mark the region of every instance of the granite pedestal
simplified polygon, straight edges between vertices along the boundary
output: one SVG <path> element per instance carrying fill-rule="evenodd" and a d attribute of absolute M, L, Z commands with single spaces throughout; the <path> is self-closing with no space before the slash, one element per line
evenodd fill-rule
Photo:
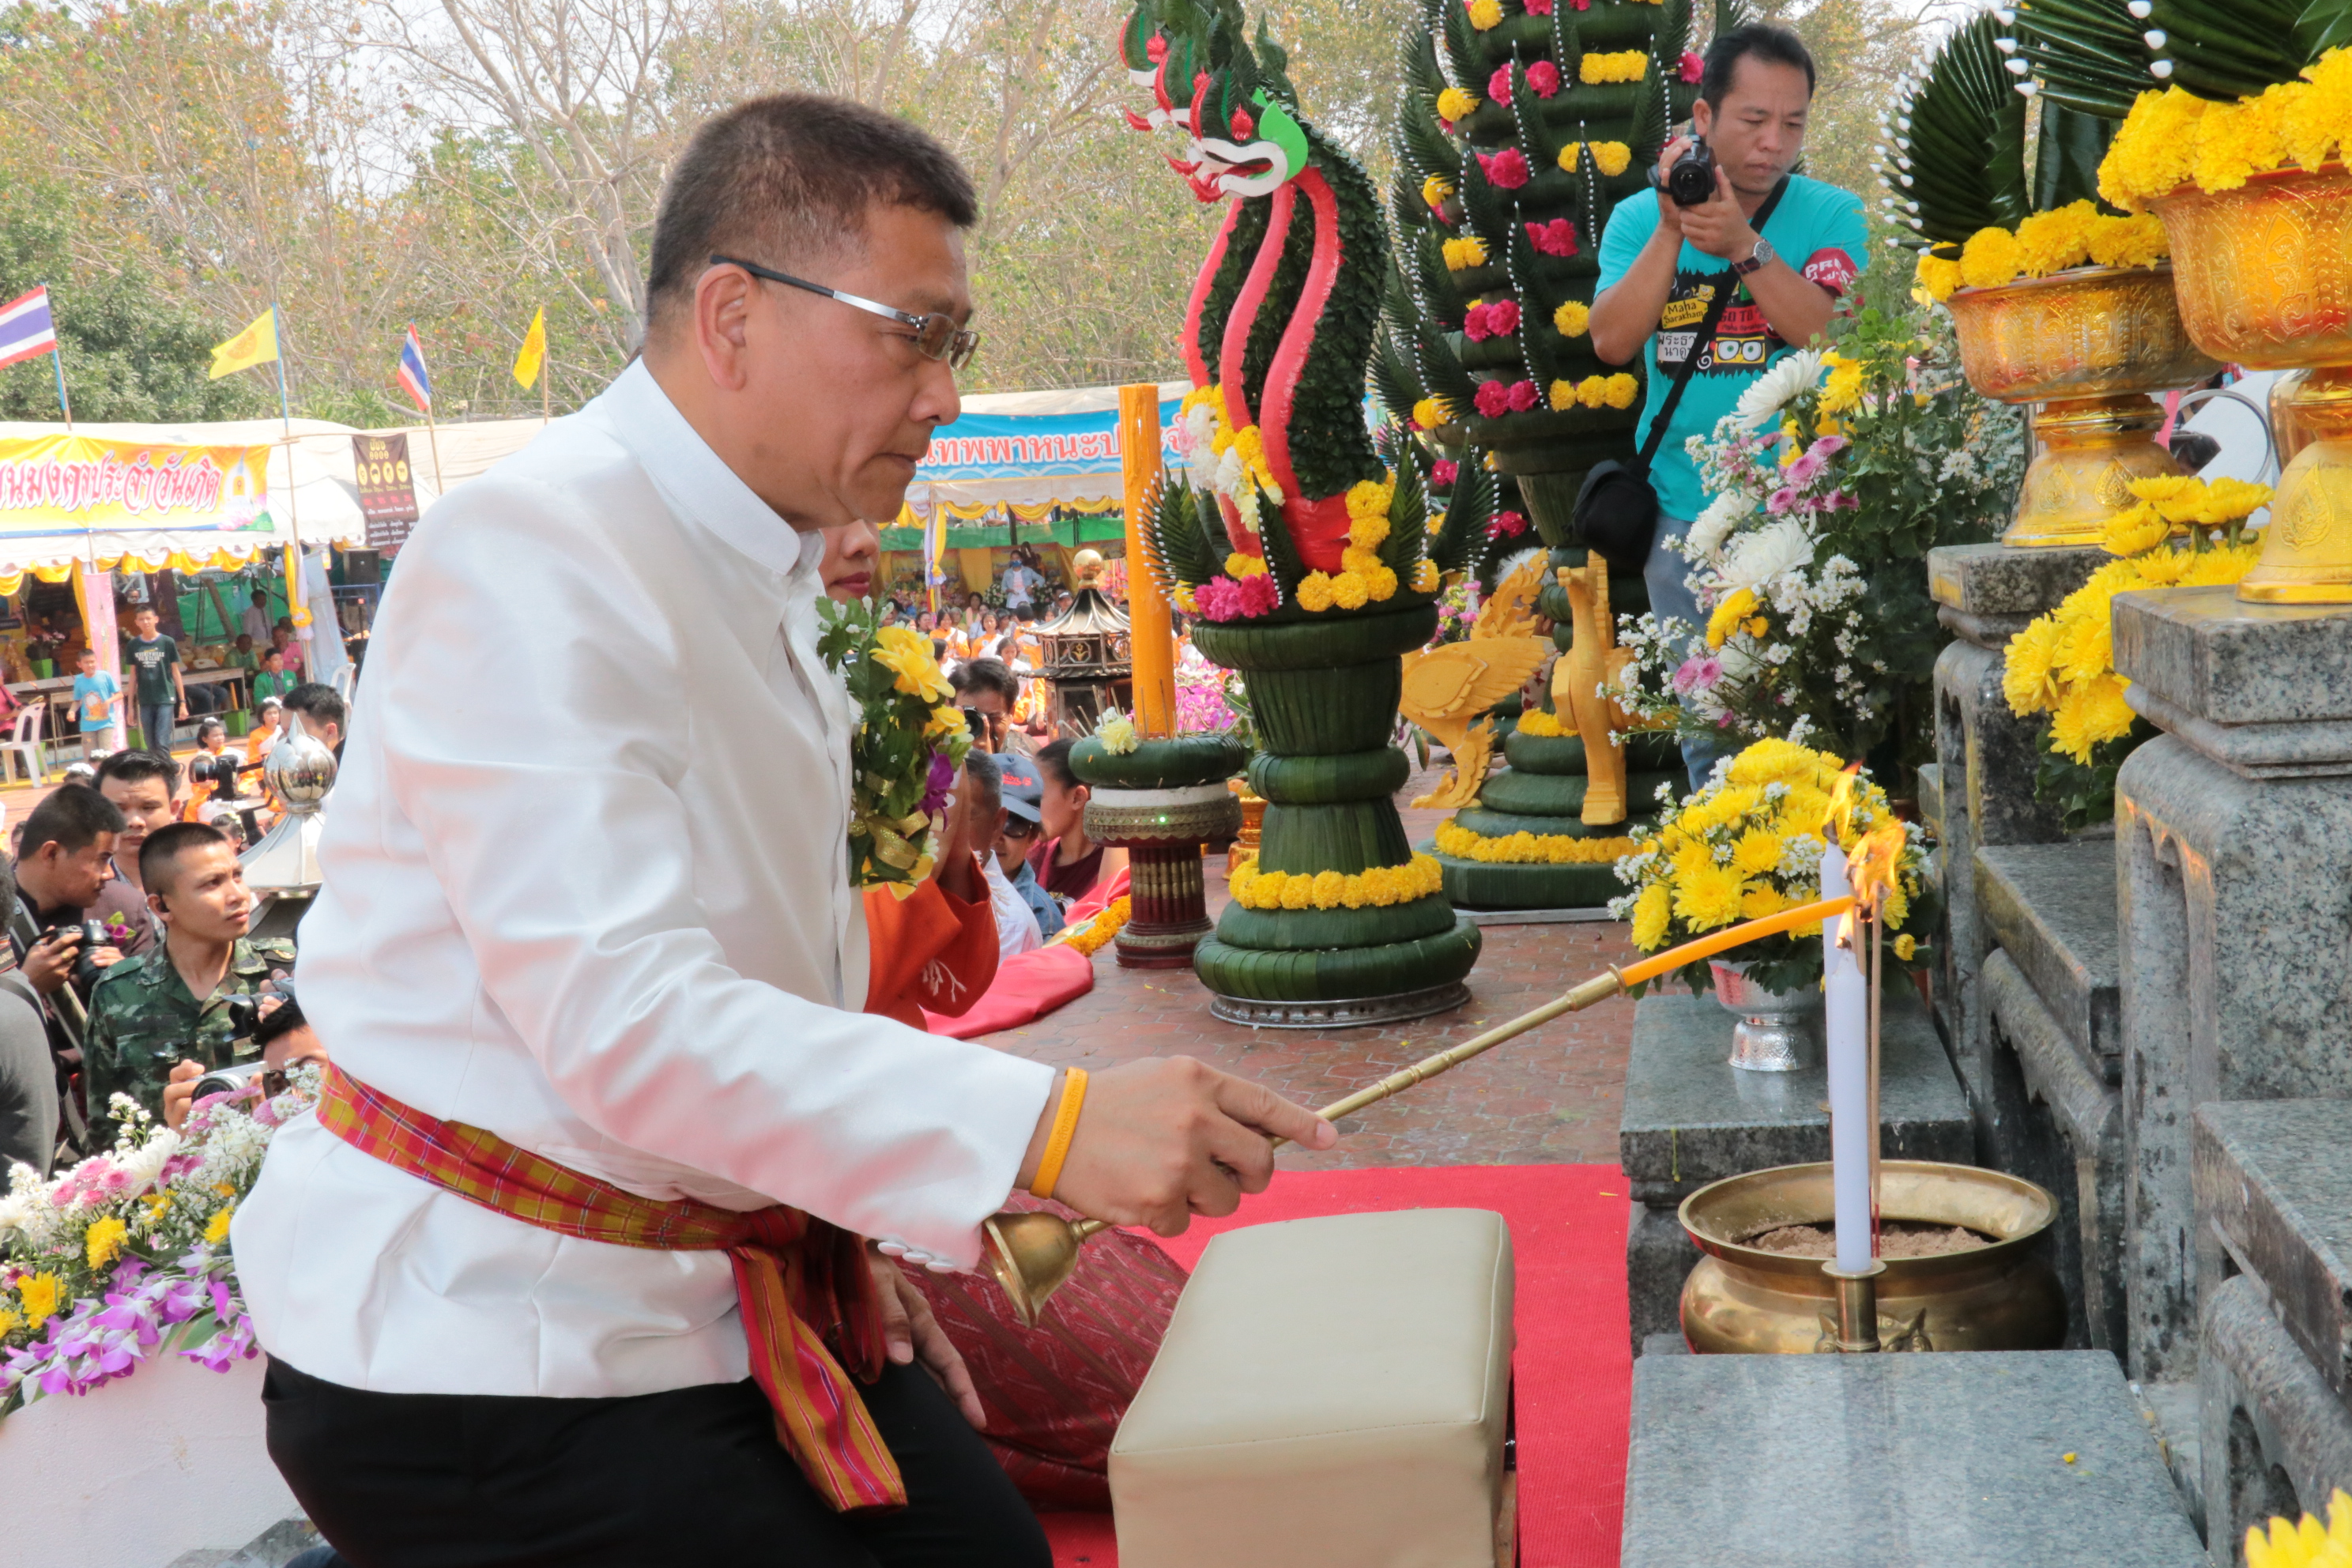
<path fill-rule="evenodd" d="M 2192 1129 L 2192 1173 L 2200 1226 L 2196 1240 L 2201 1333 L 2200 1369 L 2205 1502 L 2216 1531 L 2215 1563 L 2225 1564 L 2247 1527 L 2276 1514 L 2322 1507 L 2336 1487 L 2352 1488 L 2352 1100 L 2298 1100 L 2201 1104 Z"/>
<path fill-rule="evenodd" d="M 1985 1063 L 1982 1147 L 1990 1163 L 2044 1185 L 2058 1198 L 2062 1215 L 2053 1233 L 2056 1264 L 2070 1298 L 2069 1345 L 2124 1351 L 2121 1263 L 2126 1202 L 2120 1098 L 2122 1061 L 2116 926 L 2116 868 L 2112 842 L 1979 847 L 1973 876 L 1981 955 L 1977 990 L 1990 1053 Z"/>
<path fill-rule="evenodd" d="M 2114 1358 L 2104 1351 L 1856 1355 L 1644 1356 L 1636 1361 L 1622 1560 L 1626 1568 L 2196 1568 L 2205 1558 Z"/>
<path fill-rule="evenodd" d="M 1978 933 L 1973 864 L 1978 847 L 2056 842 L 2063 837 L 2059 812 L 2037 800 L 2032 783 L 2039 764 L 2038 723 L 2012 715 L 2002 694 L 2002 650 L 2010 638 L 2078 587 L 2107 558 L 2098 549 L 2021 549 L 1985 544 L 1940 548 L 1928 554 L 1929 584 L 1941 621 L 1956 637 L 1938 658 L 1934 678 L 1937 779 L 1931 818 L 1937 825 L 1946 902 L 1936 988 L 1938 1021 L 1983 1131 L 1992 1131 L 1991 1049 L 1977 993 L 1979 965 L 1986 945 Z M 1982 1152 L 1990 1160 L 1996 1152 L 1989 1135 Z"/>
<path fill-rule="evenodd" d="M 2125 1055 L 2123 1128 L 2129 1177 L 2124 1277 L 2128 1313 L 2128 1366 L 2146 1383 L 2194 1378 L 2200 1337 L 2194 1286 L 2200 1225 L 2191 1182 L 2191 1111 L 2207 1101 L 2352 1097 L 2352 612 L 2239 604 L 2230 587 L 2177 589 L 2118 595 L 2113 616 L 2115 658 L 2134 708 L 2168 732 L 2135 752 L 2118 775 L 2119 970 Z"/>
<path fill-rule="evenodd" d="M 1735 1017 L 1714 998 L 1680 993 L 1646 995 L 1637 1005 L 1621 1121 L 1621 1163 L 1633 1186 L 1626 1258 L 1632 1342 L 1637 1354 L 1644 1335 L 1679 1331 L 1678 1301 L 1683 1284 L 1700 1256 L 1675 1217 L 1682 1199 L 1714 1181 L 1767 1167 L 1828 1160 L 1830 1152 L 1826 1077 L 1821 1042 L 1815 1038 L 1807 1068 L 1790 1073 L 1753 1073 L 1728 1065 Z M 1924 1003 L 1908 988 L 1888 990 L 1883 1000 L 1881 1102 L 1884 1157 L 1969 1163 L 1974 1147 L 1968 1106 Z"/>

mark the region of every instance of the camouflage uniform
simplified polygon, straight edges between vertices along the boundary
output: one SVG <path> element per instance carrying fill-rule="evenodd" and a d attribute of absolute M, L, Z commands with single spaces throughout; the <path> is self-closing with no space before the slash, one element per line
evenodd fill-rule
<path fill-rule="evenodd" d="M 207 1070 L 254 1058 L 259 1050 L 249 1038 L 234 1038 L 227 998 L 257 993 L 275 969 L 291 969 L 295 945 L 282 939 L 241 938 L 235 943 L 228 970 L 215 994 L 199 1007 L 161 943 L 138 959 L 126 959 L 105 971 L 93 989 L 83 1073 L 92 1127 L 105 1121 L 111 1095 L 123 1092 L 161 1120 L 163 1092 L 173 1067 L 181 1059 L 197 1060 Z"/>

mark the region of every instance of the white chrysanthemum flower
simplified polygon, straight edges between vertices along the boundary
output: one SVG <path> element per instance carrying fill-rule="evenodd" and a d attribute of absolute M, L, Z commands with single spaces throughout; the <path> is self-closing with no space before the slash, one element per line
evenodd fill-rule
<path fill-rule="evenodd" d="M 1770 421 L 1784 406 L 1819 382 L 1823 360 L 1822 350 L 1807 349 L 1791 353 L 1771 367 L 1742 394 L 1733 412 L 1749 430 L 1757 429 Z"/>
<path fill-rule="evenodd" d="M 1783 518 L 1760 529 L 1738 536 L 1726 556 L 1718 577 L 1726 589 L 1757 588 L 1787 572 L 1810 564 L 1813 558 L 1813 540 L 1795 519 Z"/>
<path fill-rule="evenodd" d="M 1713 499 L 1695 520 L 1682 552 L 1687 561 L 1718 560 L 1724 543 L 1738 522 L 1755 511 L 1753 498 L 1727 490 Z"/>

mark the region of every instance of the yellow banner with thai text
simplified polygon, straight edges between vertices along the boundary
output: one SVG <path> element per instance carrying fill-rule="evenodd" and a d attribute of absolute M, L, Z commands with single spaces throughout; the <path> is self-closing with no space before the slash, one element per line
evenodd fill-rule
<path fill-rule="evenodd" d="M 87 531 L 115 532 L 159 530 L 224 532 L 271 531 L 268 489 L 268 445 L 199 446 L 124 441 L 69 435 L 0 439 L 0 539 Z"/>

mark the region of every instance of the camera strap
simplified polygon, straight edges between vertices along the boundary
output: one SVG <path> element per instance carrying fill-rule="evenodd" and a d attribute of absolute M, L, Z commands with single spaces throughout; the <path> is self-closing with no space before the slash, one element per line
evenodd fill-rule
<path fill-rule="evenodd" d="M 1722 318 L 1740 285 L 1740 276 L 1734 268 L 1717 275 L 1715 293 L 1693 339 L 1690 350 L 1678 368 L 1637 456 L 1635 466 L 1640 474 L 1648 474 L 1674 414 L 1696 370 L 1702 353 L 1710 343 Z M 1751 224 L 1759 236 L 1790 184 L 1785 174 L 1757 210 Z"/>

